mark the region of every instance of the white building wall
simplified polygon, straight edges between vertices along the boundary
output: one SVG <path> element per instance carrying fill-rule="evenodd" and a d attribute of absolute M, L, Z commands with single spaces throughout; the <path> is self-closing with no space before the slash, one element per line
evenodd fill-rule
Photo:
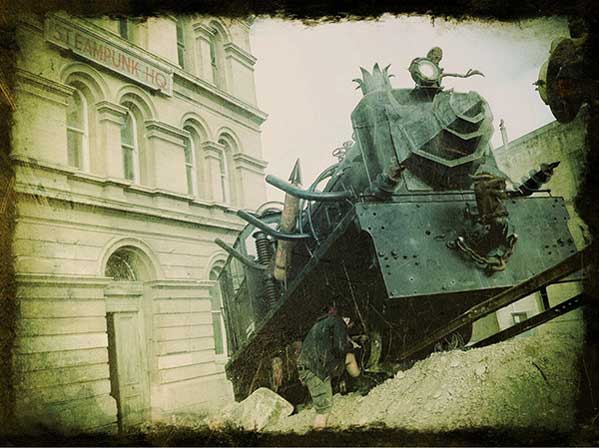
<path fill-rule="evenodd" d="M 173 72 L 172 94 L 157 92 L 139 82 L 51 43 L 42 21 L 26 17 L 17 30 L 21 50 L 17 78 L 17 109 L 14 116 L 13 140 L 18 216 L 13 240 L 21 314 L 14 362 L 19 378 L 16 388 L 16 413 L 23 421 L 43 421 L 62 430 L 99 430 L 117 427 L 117 408 L 109 358 L 107 313 L 125 310 L 138 315 L 149 393 L 149 418 L 161 418 L 176 413 L 217 407 L 233 397 L 231 387 L 224 374 L 224 357 L 215 353 L 208 274 L 215 261 L 226 259 L 221 249 L 213 242 L 216 237 L 232 242 L 243 224 L 234 214 L 238 208 L 254 209 L 266 200 L 259 126 L 267 116 L 256 108 L 252 69 L 255 60 L 249 54 L 249 29 L 245 23 L 231 24 L 230 43 L 244 63 L 241 73 L 229 73 L 228 91 L 217 88 L 211 79 L 202 77 L 195 62 L 182 71 L 177 64 L 176 21 L 174 17 L 151 19 L 135 26 L 131 43 L 119 38 L 116 22 L 106 19 L 83 20 L 54 15 L 58 23 L 67 23 L 83 36 L 94 35 L 109 47 L 128 52 L 139 60 Z M 68 98 L 80 84 L 90 88 L 89 171 L 68 166 L 66 116 Z M 134 300 L 118 291 L 122 285 L 105 276 L 106 260 L 119 247 L 132 247 L 146 259 L 152 273 Z M 133 101 L 142 113 L 143 174 L 139 182 L 124 179 L 120 127 L 126 112 L 122 101 Z M 196 195 L 187 191 L 184 149 L 189 133 L 182 128 L 191 122 L 199 131 L 196 149 Z M 225 140 L 231 144 L 230 165 L 232 200 L 224 204 L 217 188 L 220 184 L 218 156 Z M 186 42 L 197 43 L 194 29 L 209 19 L 186 18 Z M 197 47 L 187 48 L 191 60 L 202 52 Z"/>

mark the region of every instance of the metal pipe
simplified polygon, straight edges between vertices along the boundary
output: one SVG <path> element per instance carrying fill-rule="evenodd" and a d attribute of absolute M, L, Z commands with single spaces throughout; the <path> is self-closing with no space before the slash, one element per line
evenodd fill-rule
<path fill-rule="evenodd" d="M 294 234 L 281 232 L 274 229 L 270 227 L 270 226 L 254 216 L 242 210 L 238 210 L 237 215 L 243 219 L 276 239 L 281 240 L 288 241 L 292 241 L 311 238 L 311 235 L 307 234 Z"/>
<path fill-rule="evenodd" d="M 266 270 L 267 267 L 256 262 L 245 256 L 229 245 L 217 237 L 214 241 L 218 245 L 222 248 L 228 253 L 232 256 L 237 259 L 245 265 L 253 269 L 260 270 Z"/>
<path fill-rule="evenodd" d="M 328 201 L 342 201 L 354 197 L 353 193 L 349 191 L 323 192 L 312 192 L 300 189 L 293 185 L 272 175 L 266 175 L 266 182 L 278 188 L 291 195 L 308 200 L 325 202 Z"/>

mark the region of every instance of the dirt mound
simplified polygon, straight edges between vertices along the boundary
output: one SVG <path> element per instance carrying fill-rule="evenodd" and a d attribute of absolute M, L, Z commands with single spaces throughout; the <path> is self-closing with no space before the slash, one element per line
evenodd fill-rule
<path fill-rule="evenodd" d="M 583 337 L 579 330 L 558 333 L 541 334 L 515 339 L 491 346 L 473 350 L 436 353 L 376 387 L 366 396 L 351 394 L 345 396 L 335 395 L 333 410 L 329 418 L 330 425 L 335 428 L 367 427 L 372 425 L 420 431 L 449 431 L 458 429 L 495 428 L 525 428 L 537 430 L 568 431 L 573 428 L 578 375 L 577 360 Z M 310 429 L 314 416 L 314 409 L 308 409 L 280 420 L 264 429 L 279 432 L 304 432 Z"/>

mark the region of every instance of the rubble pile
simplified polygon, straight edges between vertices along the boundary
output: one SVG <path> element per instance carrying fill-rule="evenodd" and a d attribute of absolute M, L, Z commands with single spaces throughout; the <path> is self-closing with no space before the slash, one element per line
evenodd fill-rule
<path fill-rule="evenodd" d="M 333 409 L 329 419 L 331 427 L 341 429 L 356 427 L 380 426 L 420 431 L 448 431 L 457 429 L 498 428 L 525 428 L 537 430 L 568 431 L 573 428 L 578 375 L 577 357 L 582 341 L 582 334 L 579 330 L 559 333 L 540 334 L 508 341 L 479 349 L 434 353 L 426 359 L 418 362 L 408 370 L 398 372 L 395 377 L 374 388 L 364 397 L 357 394 L 335 395 Z M 310 429 L 314 416 L 314 409 L 307 409 L 296 414 L 270 422 L 263 430 L 278 432 L 305 432 Z"/>

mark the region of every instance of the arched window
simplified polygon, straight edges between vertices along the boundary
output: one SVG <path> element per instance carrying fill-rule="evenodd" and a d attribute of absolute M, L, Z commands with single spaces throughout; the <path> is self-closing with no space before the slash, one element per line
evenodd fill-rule
<path fill-rule="evenodd" d="M 222 270 L 222 264 L 218 264 L 212 268 L 209 274 L 209 280 L 214 282 L 209 291 L 211 302 L 213 328 L 215 347 L 215 353 L 218 355 L 222 355 L 227 353 L 226 348 L 226 336 L 224 326 L 224 312 L 220 287 L 217 281 L 220 273 Z"/>
<path fill-rule="evenodd" d="M 138 135 L 137 122 L 132 110 L 128 110 L 121 125 L 121 144 L 123 155 L 123 166 L 125 179 L 131 180 L 135 182 L 139 182 L 139 156 Z M 125 107 L 128 107 L 128 103 L 125 103 Z"/>
<path fill-rule="evenodd" d="M 226 88 L 224 62 L 224 38 L 222 33 L 216 26 L 212 26 L 213 35 L 210 41 L 210 58 L 212 69 L 214 84 L 219 88 L 224 90 Z"/>
<path fill-rule="evenodd" d="M 179 18 L 176 23 L 177 52 L 179 66 L 183 69 L 185 69 L 185 41 L 184 24 L 181 18 Z"/>
<path fill-rule="evenodd" d="M 220 199 L 223 203 L 235 205 L 237 204 L 237 191 L 234 177 L 233 146 L 236 143 L 232 142 L 231 136 L 223 135 L 218 141 L 219 144 L 223 146 L 219 160 L 219 177 L 222 196 Z"/>
<path fill-rule="evenodd" d="M 67 159 L 69 165 L 86 171 L 89 170 L 88 143 L 88 138 L 89 134 L 88 127 L 88 110 L 86 98 L 79 90 L 75 90 L 68 100 L 67 109 Z"/>
<path fill-rule="evenodd" d="M 219 159 L 219 176 L 221 191 L 221 202 L 226 203 L 230 203 L 230 193 L 229 176 L 227 158 L 225 151 L 221 151 Z"/>
<path fill-rule="evenodd" d="M 194 129 L 189 126 L 185 126 L 184 130 L 190 133 L 190 137 L 185 139 L 185 166 L 188 194 L 193 195 L 197 194 L 196 184 L 197 186 L 197 180 L 196 176 L 197 170 L 195 159 L 195 150 L 194 137 L 196 133 Z"/>
<path fill-rule="evenodd" d="M 133 252 L 124 250 L 120 250 L 111 255 L 106 265 L 105 276 L 110 277 L 118 281 L 138 281 L 138 275 L 135 268 L 135 261 L 133 258 Z"/>

